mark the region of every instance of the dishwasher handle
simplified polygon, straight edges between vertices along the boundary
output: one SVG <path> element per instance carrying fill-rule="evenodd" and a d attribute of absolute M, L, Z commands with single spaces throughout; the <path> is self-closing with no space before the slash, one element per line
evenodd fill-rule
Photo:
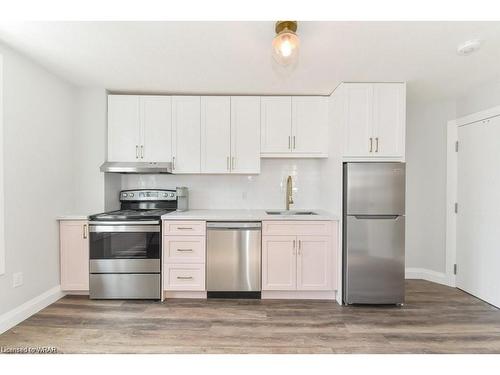
<path fill-rule="evenodd" d="M 206 227 L 207 225 L 207 230 L 214 230 L 235 229 L 256 230 L 260 230 L 262 225 L 261 222 L 207 222 Z"/>

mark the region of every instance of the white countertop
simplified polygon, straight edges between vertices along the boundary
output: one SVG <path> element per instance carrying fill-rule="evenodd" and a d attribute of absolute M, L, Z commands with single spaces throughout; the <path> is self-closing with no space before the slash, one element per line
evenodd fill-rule
<path fill-rule="evenodd" d="M 266 211 L 280 211 L 276 209 L 261 210 L 249 209 L 194 209 L 182 212 L 175 211 L 161 216 L 162 220 L 193 220 L 216 221 L 266 221 L 270 220 L 289 221 L 312 221 L 339 220 L 340 215 L 335 215 L 321 209 L 301 210 L 296 211 L 311 211 L 317 213 L 317 215 L 272 215 L 266 214 Z"/>
<path fill-rule="evenodd" d="M 67 215 L 62 215 L 57 217 L 56 220 L 61 221 L 65 221 L 65 220 L 69 221 L 76 220 L 88 220 L 88 216 L 90 215 L 80 214 L 69 214 Z"/>

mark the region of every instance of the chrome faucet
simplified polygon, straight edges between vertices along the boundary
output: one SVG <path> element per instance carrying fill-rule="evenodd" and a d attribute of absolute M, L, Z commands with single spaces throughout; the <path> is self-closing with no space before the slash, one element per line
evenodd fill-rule
<path fill-rule="evenodd" d="M 292 177 L 290 176 L 288 176 L 286 186 L 286 210 L 290 210 L 290 204 L 294 204 L 292 193 Z"/>

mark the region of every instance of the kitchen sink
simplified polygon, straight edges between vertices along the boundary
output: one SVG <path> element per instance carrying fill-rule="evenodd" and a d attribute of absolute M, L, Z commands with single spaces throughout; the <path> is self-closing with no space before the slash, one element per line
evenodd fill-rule
<path fill-rule="evenodd" d="M 271 215 L 281 215 L 285 216 L 304 215 L 317 215 L 317 213 L 310 211 L 305 211 L 283 210 L 281 211 L 266 211 L 266 214 Z"/>

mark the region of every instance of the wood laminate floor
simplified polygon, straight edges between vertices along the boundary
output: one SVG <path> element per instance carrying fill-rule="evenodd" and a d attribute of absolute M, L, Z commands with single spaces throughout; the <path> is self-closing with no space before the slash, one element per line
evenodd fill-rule
<path fill-rule="evenodd" d="M 407 281 L 406 304 L 402 307 L 351 306 L 343 307 L 331 301 L 225 300 L 169 300 L 163 303 L 139 301 L 91 301 L 85 296 L 66 296 L 0 336 L 0 347 L 56 347 L 59 353 L 500 353 L 500 311 L 493 307 L 459 290 L 420 280 Z"/>

